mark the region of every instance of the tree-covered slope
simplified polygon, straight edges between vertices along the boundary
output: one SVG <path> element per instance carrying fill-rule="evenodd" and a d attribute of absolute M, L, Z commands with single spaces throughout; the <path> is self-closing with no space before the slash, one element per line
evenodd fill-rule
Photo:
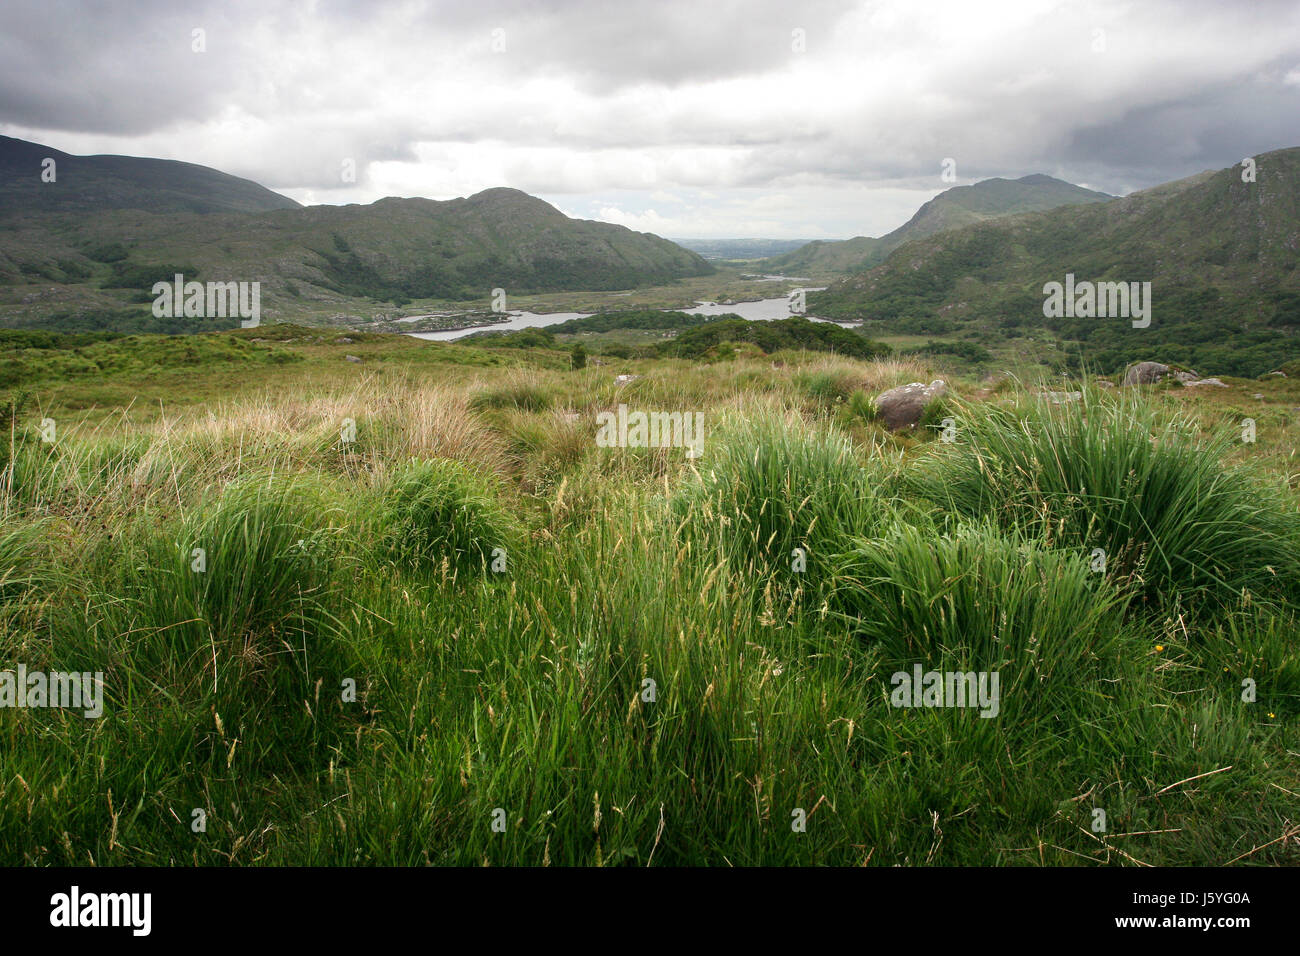
<path fill-rule="evenodd" d="M 1044 175 L 1036 174 L 1013 180 L 994 178 L 968 186 L 953 187 L 925 203 L 907 223 L 882 237 L 859 237 L 843 241 L 815 241 L 791 253 L 765 260 L 761 265 L 768 270 L 788 274 L 821 276 L 858 270 L 881 262 L 895 249 L 907 241 L 998 217 L 1074 204 L 1106 202 L 1113 197 Z"/>
<path fill-rule="evenodd" d="M 28 324 L 44 316 L 116 309 L 146 303 L 152 283 L 177 271 L 201 280 L 261 282 L 264 311 L 271 316 L 325 309 L 346 312 L 373 303 L 402 303 L 417 299 L 487 300 L 498 287 L 509 295 L 545 291 L 622 289 L 711 273 L 714 269 L 700 256 L 659 237 L 612 224 L 571 219 L 546 202 L 514 189 L 498 188 L 450 201 L 387 198 L 367 205 L 323 206 L 237 213 L 186 213 L 134 207 L 29 212 L 0 218 L 0 312 L 10 324 Z"/>
<path fill-rule="evenodd" d="M 1148 355 L 1211 365 L 1214 371 L 1255 375 L 1296 354 L 1300 322 L 1300 197 L 1300 148 L 1292 148 L 1259 155 L 1255 181 L 1243 181 L 1242 166 L 1201 174 L 1105 203 L 1071 206 L 990 221 L 934 235 L 899 248 L 882 265 L 838 280 L 825 291 L 809 294 L 809 311 L 818 316 L 879 322 L 883 331 L 937 319 L 979 333 L 1052 336 L 1104 366 Z M 1153 308 L 1151 326 L 1138 329 L 1122 318 L 1047 318 L 1043 312 L 1045 283 L 1063 281 L 1069 272 L 1079 281 L 1151 282 Z"/>

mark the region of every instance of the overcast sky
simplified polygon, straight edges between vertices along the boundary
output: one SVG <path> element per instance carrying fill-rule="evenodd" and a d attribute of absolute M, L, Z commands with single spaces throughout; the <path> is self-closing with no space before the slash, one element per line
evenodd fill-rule
<path fill-rule="evenodd" d="M 957 184 L 1043 172 L 1117 195 L 1300 142 L 1300 2 L 1213 2 L 921 2 L 638 0 L 321 0 L 317 2 L 140 0 L 4 0 L 0 5 L 0 132 L 75 153 L 118 153 L 192 161 L 250 178 L 305 203 L 369 202 L 388 195 L 448 199 L 504 184 L 541 196 L 572 216 L 605 220 L 672 237 L 828 238 L 882 234 L 906 221 L 918 205 L 949 185 L 939 178 L 945 157 L 956 161 Z"/>

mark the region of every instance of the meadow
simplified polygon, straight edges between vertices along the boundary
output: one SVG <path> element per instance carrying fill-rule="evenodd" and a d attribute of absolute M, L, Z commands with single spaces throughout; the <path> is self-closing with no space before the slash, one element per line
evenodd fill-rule
<path fill-rule="evenodd" d="M 1081 401 L 1054 405 L 1032 383 L 911 359 L 864 361 L 826 353 L 733 351 L 726 360 L 609 359 L 574 370 L 564 350 L 496 349 L 329 331 L 305 341 L 261 330 L 144 343 L 90 375 L 35 349 L 10 370 L 0 463 L 0 669 L 103 672 L 104 716 L 54 709 L 0 709 L 0 862 L 11 865 L 1250 865 L 1296 863 L 1300 844 L 1300 472 L 1295 462 L 1299 392 L 1290 379 L 1228 380 L 1231 389 L 1111 389 L 1080 379 Z M 595 415 L 617 407 L 703 413 L 705 453 L 693 461 L 679 448 L 598 448 Z M 998 672 L 1002 683 L 996 717 L 969 708 L 893 706 L 891 674 L 923 670 Z M 891 435 L 876 423 L 871 397 L 891 386 L 943 376 L 954 392 L 915 434 Z M 1254 442 L 1243 441 L 1242 418 L 1258 423 Z"/>

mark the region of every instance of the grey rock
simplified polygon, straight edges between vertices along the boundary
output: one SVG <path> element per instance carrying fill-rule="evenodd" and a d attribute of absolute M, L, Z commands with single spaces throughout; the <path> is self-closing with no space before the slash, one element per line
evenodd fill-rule
<path fill-rule="evenodd" d="M 1186 387 L 1211 386 L 1223 388 L 1231 387 L 1216 378 L 1208 378 L 1184 382 Z"/>
<path fill-rule="evenodd" d="M 939 378 L 927 385 L 918 381 L 887 390 L 875 398 L 875 405 L 881 422 L 892 431 L 915 427 L 919 422 L 927 404 L 934 399 L 946 395 L 948 390 L 945 382 Z"/>
<path fill-rule="evenodd" d="M 355 363 L 359 363 L 362 361 L 359 357 L 352 355 L 346 355 L 345 357 L 347 361 Z"/>
<path fill-rule="evenodd" d="M 1147 361 L 1133 364 L 1127 368 L 1123 382 L 1124 386 L 1155 384 L 1167 376 L 1171 376 L 1184 383 L 1200 379 L 1198 374 L 1190 370 L 1173 370 L 1170 366 L 1156 362 Z"/>
<path fill-rule="evenodd" d="M 1122 385 L 1127 386 L 1149 384 L 1155 384 L 1170 371 L 1169 366 L 1150 361 L 1137 363 L 1127 367 Z"/>

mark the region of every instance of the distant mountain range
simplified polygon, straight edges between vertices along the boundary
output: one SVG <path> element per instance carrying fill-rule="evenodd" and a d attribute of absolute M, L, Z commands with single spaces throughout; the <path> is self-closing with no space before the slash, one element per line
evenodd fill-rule
<path fill-rule="evenodd" d="M 750 260 L 781 255 L 800 248 L 806 244 L 809 240 L 797 239 L 771 239 L 753 238 L 731 239 L 677 239 L 671 240 L 683 247 L 699 253 L 708 259 Z"/>
<path fill-rule="evenodd" d="M 842 278 L 808 298 L 808 310 L 817 316 L 865 320 L 875 331 L 967 331 L 1006 336 L 1046 332 L 1074 345 L 1079 355 L 1108 371 L 1123 361 L 1142 356 L 1207 365 L 1216 373 L 1258 375 L 1300 352 L 1300 147 L 1259 154 L 1253 181 L 1244 181 L 1242 165 L 1200 174 L 1116 199 L 988 220 L 964 228 L 939 232 L 898 248 L 883 264 Z M 1044 316 L 1044 284 L 1064 282 L 1068 273 L 1080 281 L 1151 282 L 1153 309 L 1151 326 L 1137 329 L 1124 319 Z"/>
<path fill-rule="evenodd" d="M 1011 341 L 1064 366 L 1083 363 L 1103 372 L 1144 357 L 1195 365 L 1212 374 L 1257 375 L 1300 353 L 1300 147 L 1257 155 L 1253 181 L 1239 166 L 1204 173 L 1118 199 L 1040 174 L 951 188 L 920 207 L 908 223 L 883 237 L 809 243 L 766 259 L 752 257 L 790 240 L 689 240 L 697 249 L 718 257 L 747 258 L 752 271 L 834 280 L 825 291 L 809 293 L 808 312 L 819 317 L 864 321 L 867 335 L 943 335 L 989 345 Z M 188 163 L 114 156 L 77 157 L 33 143 L 0 136 L 0 326 L 189 331 L 195 324 L 171 319 L 149 326 L 152 284 L 181 272 L 187 279 L 261 282 L 264 317 L 299 319 L 364 316 L 417 299 L 487 303 L 496 287 L 512 293 L 620 290 L 714 272 L 698 251 L 617 225 L 569 218 L 550 204 L 515 189 L 497 188 L 449 201 L 386 198 L 367 205 L 305 207 L 247 180 Z M 1151 283 L 1153 319 L 1144 329 L 1120 319 L 1043 315 L 1045 283 L 1082 282 Z"/>
<path fill-rule="evenodd" d="M 775 273 L 819 277 L 864 269 L 883 261 L 897 248 L 906 242 L 1002 216 L 1049 209 L 1065 205 L 1104 202 L 1114 198 L 1040 173 L 1013 180 L 993 178 L 971 185 L 950 188 L 924 204 L 908 222 L 882 237 L 861 237 L 840 241 L 813 241 L 792 252 L 755 263 L 756 268 Z"/>
<path fill-rule="evenodd" d="M 513 293 L 573 290 L 615 290 L 666 282 L 715 271 L 701 256 L 656 236 L 607 223 L 571 219 L 544 201 L 514 189 L 496 188 L 450 201 L 388 198 L 366 205 L 304 207 L 254 183 L 193 164 L 124 157 L 76 157 L 36 144 L 0 137 L 0 316 L 6 324 L 27 324 L 43 315 L 113 310 L 146 301 L 153 282 L 180 271 L 189 279 L 260 282 L 268 316 L 304 308 L 348 311 L 424 298 L 488 301 L 494 287 Z M 55 181 L 42 182 L 43 161 L 54 158 Z"/>

